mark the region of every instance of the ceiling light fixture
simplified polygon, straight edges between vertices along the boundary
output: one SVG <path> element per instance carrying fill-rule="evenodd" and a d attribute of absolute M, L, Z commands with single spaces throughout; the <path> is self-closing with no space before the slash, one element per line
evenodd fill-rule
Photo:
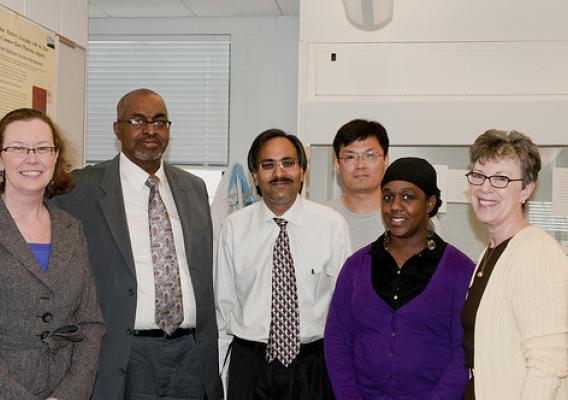
<path fill-rule="evenodd" d="M 346 15 L 351 24 L 360 29 L 367 30 L 377 30 L 387 25 L 393 19 L 393 0 L 343 0 Z"/>

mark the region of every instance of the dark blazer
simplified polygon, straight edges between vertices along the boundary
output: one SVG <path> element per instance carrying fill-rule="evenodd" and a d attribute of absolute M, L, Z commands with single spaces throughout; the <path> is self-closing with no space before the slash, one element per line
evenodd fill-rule
<path fill-rule="evenodd" d="M 96 298 L 95 284 L 88 261 L 87 247 L 80 223 L 68 214 L 54 206 L 48 205 L 52 227 L 52 249 L 47 270 L 44 274 L 4 204 L 0 199 L 0 398 L 4 400 L 43 400 L 50 396 L 60 399 L 86 400 L 90 398 L 95 379 L 104 327 Z"/>
<path fill-rule="evenodd" d="M 77 185 L 71 192 L 56 198 L 58 204 L 82 221 L 89 246 L 91 264 L 95 274 L 98 297 L 107 328 L 107 333 L 104 340 L 93 400 L 123 400 L 122 387 L 130 353 L 135 319 L 137 295 L 137 281 L 119 174 L 119 154 L 114 159 L 81 169 L 73 172 Z M 196 340 L 200 354 L 204 390 L 209 400 L 216 400 L 222 398 L 218 364 L 218 336 L 215 313 L 212 278 L 212 230 L 207 191 L 204 183 L 199 177 L 165 163 L 165 173 L 168 180 L 181 222 L 190 275 L 194 289 L 197 309 Z"/>

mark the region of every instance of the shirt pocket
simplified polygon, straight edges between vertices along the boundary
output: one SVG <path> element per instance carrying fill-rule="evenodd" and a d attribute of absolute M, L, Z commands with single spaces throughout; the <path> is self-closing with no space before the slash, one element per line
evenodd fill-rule
<path fill-rule="evenodd" d="M 328 259 L 325 257 L 319 257 L 315 254 L 304 258 L 306 259 L 302 263 L 295 264 L 297 284 L 301 297 L 311 304 L 316 304 L 323 301 L 328 302 L 330 295 L 334 288 L 336 277 L 331 275 L 327 265 Z"/>

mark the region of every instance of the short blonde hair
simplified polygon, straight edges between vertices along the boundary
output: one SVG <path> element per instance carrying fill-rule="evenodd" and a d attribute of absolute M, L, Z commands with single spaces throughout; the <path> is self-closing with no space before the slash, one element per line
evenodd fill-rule
<path fill-rule="evenodd" d="M 485 132 L 479 136 L 469 150 L 470 160 L 472 166 L 477 162 L 483 164 L 488 161 L 498 161 L 505 158 L 517 160 L 520 162 L 523 187 L 530 182 L 536 182 L 541 168 L 541 161 L 538 148 L 528 136 L 515 130 L 507 131 L 492 129 Z"/>

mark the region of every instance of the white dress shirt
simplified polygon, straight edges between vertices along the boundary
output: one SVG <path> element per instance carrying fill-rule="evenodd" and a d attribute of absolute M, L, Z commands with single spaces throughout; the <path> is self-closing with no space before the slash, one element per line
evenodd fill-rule
<path fill-rule="evenodd" d="M 219 332 L 220 359 L 224 360 L 227 349 L 234 336 L 253 341 L 268 342 L 271 314 L 273 248 L 280 229 L 273 219 L 276 215 L 261 201 L 229 215 L 222 224 L 219 237 L 218 258 L 214 271 L 214 279 Z M 351 253 L 348 225 L 340 214 L 328 207 L 317 204 L 298 196 L 291 208 L 281 217 L 288 221 L 287 228 L 296 275 L 300 318 L 300 334 L 302 343 L 308 343 L 322 338 L 330 301 L 338 273 L 345 260 Z"/>
<path fill-rule="evenodd" d="M 120 178 L 133 256 L 136 270 L 137 288 L 137 305 L 135 323 L 135 330 L 160 329 L 155 321 L 155 290 L 153 265 L 152 261 L 148 219 L 148 202 L 150 191 L 146 184 L 149 174 L 136 165 L 121 152 L 119 166 Z M 171 222 L 178 263 L 183 302 L 184 320 L 180 327 L 185 328 L 191 328 L 196 326 L 196 306 L 195 297 L 188 266 L 181 223 L 175 203 L 164 170 L 162 161 L 160 168 L 155 174 L 160 180 L 159 187 L 160 195 L 166 207 Z"/>

